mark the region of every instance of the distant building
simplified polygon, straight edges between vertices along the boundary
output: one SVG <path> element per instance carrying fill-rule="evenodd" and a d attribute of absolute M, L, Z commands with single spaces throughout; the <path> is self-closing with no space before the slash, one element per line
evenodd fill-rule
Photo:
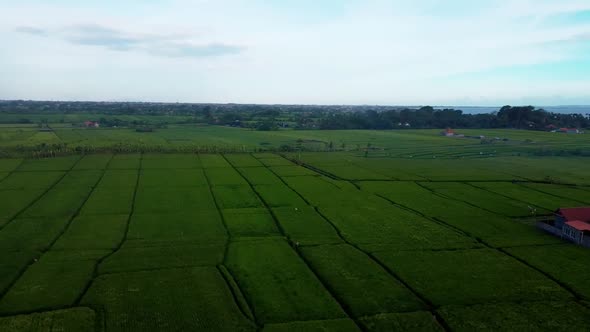
<path fill-rule="evenodd" d="M 590 247 L 590 207 L 579 207 L 577 208 L 562 208 L 555 211 L 555 219 L 552 223 L 548 222 L 540 222 L 538 226 L 547 231 L 562 238 L 583 246 Z"/>
<path fill-rule="evenodd" d="M 575 128 L 560 128 L 554 131 L 557 132 L 571 134 L 578 134 L 582 133 L 579 129 Z"/>
<path fill-rule="evenodd" d="M 91 121 L 85 121 L 84 124 L 85 127 L 90 128 L 96 128 L 100 127 L 100 126 L 99 122 Z"/>
<path fill-rule="evenodd" d="M 441 132 L 441 135 L 448 137 L 451 137 L 456 135 L 455 131 L 454 130 L 450 128 L 446 128 L 445 130 Z"/>

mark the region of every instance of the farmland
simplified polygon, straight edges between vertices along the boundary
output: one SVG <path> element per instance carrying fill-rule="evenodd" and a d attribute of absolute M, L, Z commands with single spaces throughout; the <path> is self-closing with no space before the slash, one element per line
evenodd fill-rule
<path fill-rule="evenodd" d="M 220 127 L 191 128 L 179 126 L 145 134 L 125 129 L 90 130 L 66 128 L 56 129 L 51 138 L 41 137 L 31 128 L 10 128 L 1 136 L 0 147 L 6 155 L 0 162 L 0 331 L 360 331 L 587 330 L 590 325 L 590 252 L 535 229 L 533 221 L 551 217 L 555 208 L 590 205 L 590 179 L 587 157 L 544 155 L 539 151 L 587 150 L 590 145 L 587 135 L 569 136 L 501 130 L 472 132 L 511 138 L 489 145 L 476 140 L 443 138 L 431 130 L 381 131 L 291 131 L 262 132 Z M 28 148 L 36 147 L 39 141 L 67 143 L 68 147 L 51 158 L 33 158 Z"/>

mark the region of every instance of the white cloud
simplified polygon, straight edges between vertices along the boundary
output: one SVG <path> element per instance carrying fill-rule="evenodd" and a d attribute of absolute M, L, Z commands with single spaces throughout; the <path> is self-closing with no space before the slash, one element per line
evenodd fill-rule
<path fill-rule="evenodd" d="M 372 1 L 350 0 L 334 15 L 309 20 L 301 15 L 307 10 L 320 10 L 317 6 L 294 12 L 264 1 L 228 0 L 206 1 L 171 0 L 92 6 L 80 2 L 67 6 L 14 1 L 0 13 L 0 38 L 10 41 L 10 49 L 0 52 L 0 73 L 11 80 L 0 80 L 0 98 L 77 96 L 81 99 L 130 99 L 232 102 L 347 103 L 423 104 L 472 98 L 489 101 L 558 94 L 567 98 L 590 97 L 582 87 L 590 82 L 571 81 L 554 84 L 549 80 L 528 85 L 525 77 L 515 77 L 512 81 L 486 80 L 453 80 L 449 78 L 465 73 L 491 71 L 497 68 L 567 61 L 585 56 L 572 48 L 590 34 L 590 24 L 545 24 L 546 19 L 554 15 L 590 9 L 589 1 L 511 0 L 481 1 L 478 7 L 467 1 L 424 0 L 417 6 L 414 1 Z M 51 85 L 49 77 L 61 77 L 58 84 Z M 95 27 L 93 31 L 83 31 L 79 27 Z M 216 54 L 227 54 L 231 56 L 211 57 Z"/>

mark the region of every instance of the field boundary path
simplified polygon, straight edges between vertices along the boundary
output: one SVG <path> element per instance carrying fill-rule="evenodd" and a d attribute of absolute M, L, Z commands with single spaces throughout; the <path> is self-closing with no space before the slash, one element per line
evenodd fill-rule
<path fill-rule="evenodd" d="M 50 242 L 48 246 L 39 252 L 39 254 L 24 267 L 18 277 L 13 280 L 13 281 L 0 296 L 0 302 L 10 290 L 33 264 L 37 263 L 45 254 L 51 250 L 53 246 L 65 232 L 66 232 L 73 221 L 79 214 L 85 204 L 89 199 L 96 188 L 104 176 L 106 170 L 106 166 L 102 171 L 98 179 L 90 189 L 87 194 L 74 213 L 69 218 L 64 226 L 54 239 Z M 44 308 L 23 312 L 19 312 L 19 314 L 25 314 L 38 313 L 53 310 L 70 308 L 72 306 L 64 306 L 62 307 L 54 307 Z M 39 199 L 46 193 L 57 185 L 78 163 L 83 158 L 81 157 L 74 163 L 72 165 L 69 170 L 44 193 Z M 112 155 L 110 160 L 112 160 Z"/>
<path fill-rule="evenodd" d="M 74 305 L 79 306 L 83 298 L 86 294 L 96 279 L 99 275 L 99 267 L 101 263 L 121 249 L 122 245 L 123 245 L 127 238 L 130 223 L 134 210 L 135 206 L 135 202 L 137 191 L 139 184 L 139 180 L 141 175 L 143 156 L 141 152 L 139 160 L 139 167 L 137 171 L 137 175 L 133 192 L 128 218 L 127 218 L 123 236 L 117 246 L 109 253 L 98 259 L 95 264 L 92 276 L 76 300 Z M 105 171 L 107 170 L 115 155 L 113 157 L 105 167 Z"/>
<path fill-rule="evenodd" d="M 379 194 L 369 193 L 384 200 L 395 206 L 403 209 L 460 233 L 472 239 L 490 249 L 492 249 L 517 261 L 534 270 L 555 283 L 565 291 L 573 296 L 576 302 L 586 307 L 590 307 L 584 300 L 583 296 L 567 285 L 550 274 L 524 260 L 508 252 L 501 247 L 493 246 L 482 239 L 459 227 L 450 224 L 439 218 L 432 218 L 416 210 L 393 201 Z M 358 189 L 361 190 L 354 180 L 347 180 L 325 171 L 321 170 L 302 162 L 293 160 L 287 157 L 283 154 L 278 154 L 282 157 L 296 164 L 315 172 L 319 175 L 327 176 L 332 179 L 349 183 Z M 449 198 L 421 185 L 419 182 L 459 182 L 471 185 L 472 187 L 484 190 L 491 193 L 498 194 L 469 183 L 472 182 L 495 182 L 514 183 L 514 181 L 499 181 L 495 180 L 479 181 L 452 181 L 448 180 L 442 181 L 424 181 L 408 180 L 403 182 L 413 182 L 440 197 Z M 351 245 L 362 251 L 362 250 L 342 237 L 336 226 L 315 207 L 314 207 L 318 213 L 336 229 L 340 237 L 345 241 Z M 414 290 L 403 280 L 387 267 L 383 266 L 408 288 L 414 292 Z M 553 184 L 548 181 L 533 181 L 519 181 L 523 183 L 532 183 Z M 430 301 L 420 294 L 415 293 L 428 304 L 433 305 Z M 435 316 L 439 316 L 436 305 L 431 307 L 436 312 Z M 489 211 L 473 204 L 467 204 L 485 211 Z M 449 328 L 445 321 L 440 323 L 447 329 Z M 400 182 L 396 180 L 386 180 L 382 182 Z M 506 198 L 513 200 L 513 198 L 504 195 L 500 195 Z M 468 249 L 454 249 L 457 250 L 473 250 L 477 248 Z M 373 257 L 380 265 L 384 265 L 377 259 Z M 453 200 L 465 203 L 461 200 L 452 198 Z M 442 249 L 439 251 L 450 251 L 447 249 Z M 369 252 L 368 256 L 372 256 Z M 531 203 L 520 201 L 529 204 Z M 575 187 L 574 185 L 567 185 Z M 290 187 L 294 192 L 294 189 Z M 552 196 L 559 197 L 557 195 Z"/>
<path fill-rule="evenodd" d="M 391 276 L 409 290 L 410 292 L 427 305 L 427 309 L 433 316 L 445 331 L 450 331 L 449 327 L 442 317 L 439 315 L 431 301 L 429 300 L 422 294 L 412 287 L 398 275 L 373 255 L 347 239 L 343 236 L 341 230 L 328 218 L 320 211 L 318 207 L 311 204 L 303 195 L 293 188 L 281 177 L 269 167 L 265 165 L 265 167 L 274 174 L 292 191 L 302 198 L 306 204 L 313 208 L 336 232 L 339 238 L 345 243 L 353 247 L 379 266 Z M 317 246 L 326 245 L 331 245 L 329 244 L 321 244 Z M 308 262 L 307 265 L 311 268 L 310 264 Z M 335 298 L 333 291 L 331 291 L 332 294 Z M 284 158 L 290 161 L 289 159 L 282 156 Z M 276 216 L 273 215 L 276 221 Z M 360 190 L 356 185 L 355 187 Z"/>
<path fill-rule="evenodd" d="M 217 265 L 217 269 L 222 276 L 230 291 L 235 303 L 243 315 L 249 320 L 256 325 L 259 330 L 263 327 L 253 313 L 253 306 L 250 300 L 244 294 L 235 278 L 232 274 L 230 270 L 226 268 L 228 252 L 231 239 L 231 234 L 218 200 L 214 195 L 213 186 L 209 177 L 205 169 L 203 169 L 204 176 L 207 182 L 208 189 L 212 196 L 216 209 L 224 228 L 226 235 L 226 240 L 224 244 L 224 251 L 221 265 Z M 242 298 L 244 302 L 240 301 Z"/>
<path fill-rule="evenodd" d="M 358 323 L 357 319 L 351 314 L 350 309 L 345 305 L 342 302 L 331 287 L 323 280 L 305 257 L 301 253 L 299 249 L 286 234 L 275 213 L 273 212 L 268 203 L 256 189 L 254 185 L 243 174 L 240 170 L 239 170 L 223 155 L 225 159 L 231 166 L 248 184 L 251 190 L 253 191 L 263 204 L 265 208 L 271 215 L 274 222 L 280 233 L 288 242 L 294 251 L 301 260 L 313 274 L 315 277 L 328 292 L 340 307 L 349 319 L 351 319 L 362 332 L 363 330 L 362 325 Z"/>

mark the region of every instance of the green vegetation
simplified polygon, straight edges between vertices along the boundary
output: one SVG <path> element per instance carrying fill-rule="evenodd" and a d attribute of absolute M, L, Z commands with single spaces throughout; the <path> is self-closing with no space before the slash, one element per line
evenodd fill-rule
<path fill-rule="evenodd" d="M 261 323 L 277 323 L 301 320 L 319 320 L 339 318 L 344 318 L 345 314 L 315 276 L 310 271 L 290 246 L 283 240 L 267 239 L 269 240 L 235 242 L 231 243 L 229 248 L 227 266 L 246 296 L 253 305 L 253 313 Z"/>
<path fill-rule="evenodd" d="M 63 172 L 59 172 L 45 171 L 43 172 L 19 172 L 13 173 L 4 179 L 0 184 L 0 190 L 13 189 L 34 189 L 38 188 L 45 189 L 49 187 L 66 174 Z"/>
<path fill-rule="evenodd" d="M 540 273 L 510 257 L 489 249 L 474 249 L 470 250 L 421 252 L 379 252 L 375 255 L 410 285 L 437 305 L 460 304 L 464 305 L 491 302 L 502 302 L 540 300 L 566 300 L 573 297 L 556 283 L 545 277 Z"/>
<path fill-rule="evenodd" d="M 138 190 L 135 203 L 135 208 L 138 213 L 174 213 L 188 209 L 194 211 L 215 209 L 215 205 L 208 187 L 153 187 L 151 188 L 142 188 L 142 190 Z M 228 192 L 228 199 L 232 198 Z"/>
<path fill-rule="evenodd" d="M 534 228 L 535 221 L 552 219 L 556 207 L 590 205 L 590 177 L 585 156 L 590 146 L 587 136 L 516 130 L 487 129 L 459 131 L 474 138 L 441 137 L 438 130 L 292 130 L 298 119 L 281 118 L 288 128 L 266 131 L 198 124 L 204 114 L 162 115 L 104 115 L 108 124 L 127 122 L 127 127 L 85 129 L 77 125 L 46 123 L 54 131 L 39 131 L 35 124 L 1 127 L 0 155 L 18 157 L 0 159 L 0 331 L 304 331 L 363 331 L 584 330 L 588 325 L 590 252 Z M 241 127 L 254 128 L 269 115 L 258 114 Z M 85 117 L 98 113 L 62 114 L 63 120 Z M 223 121 L 231 119 L 212 109 L 211 116 Z M 154 128 L 154 132 L 135 132 L 142 127 Z"/>
<path fill-rule="evenodd" d="M 423 312 L 401 313 L 392 313 L 380 314 L 373 316 L 361 318 L 360 323 L 367 331 L 376 332 L 399 331 L 440 332 L 444 330 L 431 313 L 422 311 Z"/>
<path fill-rule="evenodd" d="M 276 236 L 280 234 L 275 224 L 272 216 L 266 209 L 256 208 L 252 208 L 248 209 L 231 209 L 223 210 L 224 219 L 230 234 L 233 237 L 246 237 L 269 236 Z"/>
<path fill-rule="evenodd" d="M 94 215 L 92 216 L 79 216 L 73 220 L 71 224 L 64 233 L 53 246 L 54 249 L 78 249 L 82 250 L 95 249 L 112 249 L 116 248 L 123 238 L 128 218 L 128 215 Z"/>
<path fill-rule="evenodd" d="M 182 244 L 219 242 L 223 242 L 227 239 L 227 234 L 218 211 L 213 210 L 195 211 L 189 210 L 181 213 L 169 213 L 163 214 L 147 213 L 135 213 L 131 218 L 128 231 L 126 245 L 139 247 L 146 246 L 172 246 Z"/>
<path fill-rule="evenodd" d="M 342 239 L 338 235 L 336 230 L 311 207 L 293 208 L 295 207 L 286 207 L 282 208 L 273 208 L 272 210 L 285 233 L 290 239 L 302 245 L 324 244 L 343 243 Z"/>
<path fill-rule="evenodd" d="M 51 243 L 56 239 L 67 224 L 67 217 L 50 217 L 46 218 L 28 218 L 16 219 L 4 227 L 0 232 L 0 248 L 11 250 L 37 250 L 39 251 L 48 249 Z"/>
<path fill-rule="evenodd" d="M 335 319 L 333 320 L 307 321 L 286 323 L 270 324 L 265 325 L 262 331 L 265 332 L 285 332 L 302 331 L 317 332 L 330 331 L 353 332 L 361 331 L 359 329 L 353 321 L 349 319 Z"/>
<path fill-rule="evenodd" d="M 0 301 L 0 313 L 7 314 L 12 314 L 20 312 L 26 312 L 71 306 L 74 306 L 76 300 L 88 282 L 91 278 L 94 268 L 95 262 L 91 260 L 66 261 L 53 257 L 42 257 L 39 261 L 33 263 L 4 296 Z"/>
<path fill-rule="evenodd" d="M 224 247 L 223 243 L 215 244 L 189 245 L 151 247 L 124 247 L 110 256 L 99 265 L 99 273 L 114 273 L 160 269 L 191 267 L 204 266 L 214 266 L 221 263 L 223 257 Z"/>
<path fill-rule="evenodd" d="M 590 324 L 590 309 L 575 302 L 527 302 L 518 304 L 486 304 L 467 307 L 455 306 L 443 307 L 440 311 L 441 315 L 454 331 L 472 331 L 476 330 L 495 331 L 503 330 L 540 331 L 581 331 L 587 329 Z"/>
<path fill-rule="evenodd" d="M 474 184 L 474 185 L 489 191 L 506 196 L 514 200 L 526 202 L 532 204 L 536 207 L 539 207 L 537 213 L 548 213 L 562 207 L 574 207 L 580 205 L 580 202 L 576 201 L 573 199 L 563 198 L 544 193 L 542 192 L 529 189 L 523 186 L 507 183 L 496 183 L 490 184 L 486 183 L 482 184 Z"/>
<path fill-rule="evenodd" d="M 90 332 L 95 331 L 95 312 L 88 308 L 73 308 L 71 309 L 52 311 L 41 313 L 35 313 L 27 315 L 20 315 L 0 318 L 0 330 L 7 332 L 34 332 L 57 331 L 69 331 Z"/>
<path fill-rule="evenodd" d="M 586 299 L 590 299 L 590 285 L 586 281 L 586 277 L 590 272 L 590 256 L 587 249 L 564 244 L 550 247 L 536 247 L 532 246 L 506 249 L 507 251 L 519 258 L 551 275 L 557 280 L 569 287 Z"/>
<path fill-rule="evenodd" d="M 419 299 L 368 256 L 349 245 L 344 244 L 340 245 L 325 245 L 302 248 L 303 255 L 313 268 L 324 281 L 332 287 L 335 295 L 349 310 L 354 317 L 361 317 L 381 313 L 414 311 L 424 308 Z"/>
<path fill-rule="evenodd" d="M 559 243 L 558 238 L 544 234 L 529 226 L 492 213 L 455 199 L 442 197 L 415 183 L 409 182 L 365 182 L 361 184 L 361 188 L 369 192 L 373 192 L 403 207 L 412 209 L 425 216 L 438 219 L 476 239 L 480 239 L 491 245 L 500 246 L 506 246 Z M 489 206 L 495 203 L 484 203 Z M 501 197 L 500 201 L 505 200 Z"/>
<path fill-rule="evenodd" d="M 82 300 L 82 304 L 103 306 L 107 319 L 106 326 L 109 331 L 197 331 L 201 330 L 232 331 L 255 331 L 255 326 L 242 314 L 220 272 L 215 267 L 199 267 L 197 268 L 173 269 L 112 274 L 101 276 L 95 281 Z"/>
<path fill-rule="evenodd" d="M 224 209 L 253 208 L 262 207 L 263 204 L 253 190 L 248 185 L 232 185 L 230 186 L 217 186 L 212 188 L 216 200 L 221 208 Z"/>

